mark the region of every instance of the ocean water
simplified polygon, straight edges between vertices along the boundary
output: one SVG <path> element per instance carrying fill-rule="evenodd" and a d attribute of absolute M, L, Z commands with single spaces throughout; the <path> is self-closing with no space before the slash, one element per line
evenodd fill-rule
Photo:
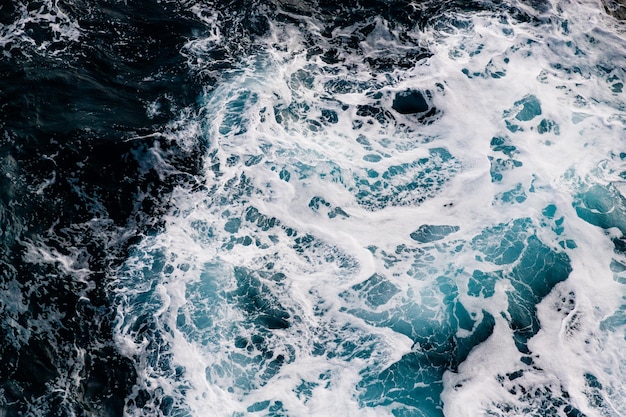
<path fill-rule="evenodd" d="M 626 415 L 626 56 L 626 6 L 614 1 L 368 1 L 333 3 L 321 1 L 39 1 L 14 0 L 0 4 L 0 227 L 0 329 L 0 416 L 517 416 L 614 417 Z"/>

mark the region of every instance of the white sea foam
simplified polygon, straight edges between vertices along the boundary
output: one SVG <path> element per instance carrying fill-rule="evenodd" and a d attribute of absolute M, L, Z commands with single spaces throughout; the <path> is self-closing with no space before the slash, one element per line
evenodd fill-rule
<path fill-rule="evenodd" d="M 427 332 L 461 343 L 479 332 L 479 324 L 493 317 L 493 334 L 471 351 L 461 366 L 427 370 L 443 374 L 443 413 L 452 416 L 527 414 L 572 406 L 590 416 L 622 414 L 625 385 L 614 374 L 625 366 L 621 305 L 625 291 L 610 263 L 623 260 L 610 241 L 621 234 L 614 229 L 608 233 L 580 217 L 576 210 L 584 193 L 595 185 L 606 187 L 621 180 L 624 163 L 619 156 L 624 129 L 623 94 L 615 84 L 624 82 L 624 52 L 609 18 L 596 10 L 597 3 L 554 3 L 550 24 L 519 23 L 483 11 L 456 15 L 456 26 L 446 20 L 412 36 L 428 46 L 434 55 L 410 68 L 377 73 L 366 66 L 363 58 L 408 48 L 382 19 L 374 20 L 374 29 L 361 46 L 363 56 L 341 52 L 344 61 L 332 65 L 307 55 L 305 34 L 319 36 L 321 22 L 299 16 L 302 25 L 271 22 L 271 32 L 252 55 L 203 94 L 202 131 L 190 135 L 208 143 L 203 187 L 182 187 L 175 193 L 163 232 L 145 239 L 120 274 L 118 338 L 126 353 L 139 361 L 140 387 L 152 394 L 153 413 L 167 409 L 163 400 L 191 415 L 389 415 L 393 412 L 416 412 L 430 403 L 413 393 L 439 383 L 415 371 L 415 377 L 386 373 L 414 357 L 419 363 Z M 547 259 L 569 259 L 571 274 L 547 294 L 538 295 L 539 330 L 528 342 L 528 355 L 515 345 L 510 294 L 520 290 L 515 279 L 521 260 L 503 261 L 505 255 L 488 253 L 511 234 L 527 245 L 536 238 Z M 435 112 L 426 119 L 393 111 L 394 96 L 408 89 L 422 91 Z M 493 295 L 471 289 L 474 270 L 504 276 L 493 283 Z M 128 414 L 146 414 L 148 408 L 130 404 Z M 376 380 L 389 375 L 379 394 L 376 398 Z M 475 324 L 461 326 L 464 308 Z M 186 52 L 202 58 L 201 43 Z"/>
<path fill-rule="evenodd" d="M 81 29 L 77 22 L 70 17 L 63 9 L 63 5 L 56 0 L 47 0 L 34 4 L 26 2 L 13 2 L 14 9 L 13 13 L 14 19 L 12 23 L 0 27 L 0 48 L 4 57 L 9 58 L 17 53 L 26 56 L 37 54 L 52 56 L 60 55 L 71 43 L 78 41 L 81 35 Z M 9 14 L 9 6 L 5 5 L 0 12 Z"/>

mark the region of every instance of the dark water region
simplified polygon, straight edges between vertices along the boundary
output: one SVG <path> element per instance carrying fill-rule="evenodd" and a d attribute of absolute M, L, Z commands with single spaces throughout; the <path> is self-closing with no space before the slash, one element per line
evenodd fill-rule
<path fill-rule="evenodd" d="M 603 0 L 604 7 L 606 12 L 616 18 L 620 20 L 626 20 L 626 2 L 623 0 Z"/>
<path fill-rule="evenodd" d="M 433 53 L 410 33 L 416 28 L 436 27 L 443 24 L 464 25 L 468 22 L 451 22 L 448 16 L 453 12 L 489 12 L 514 21 L 540 23 L 544 20 L 543 15 L 550 10 L 550 2 L 541 0 L 522 2 L 523 9 L 504 1 L 443 1 L 427 0 L 423 1 L 389 0 L 328 1 L 324 0 L 286 1 L 271 1 L 248 0 L 244 1 L 234 1 L 209 7 L 218 11 L 220 29 L 228 43 L 206 52 L 208 57 L 227 66 L 240 54 L 249 54 L 255 49 L 255 39 L 267 34 L 272 23 L 304 23 L 308 18 L 323 24 L 321 33 L 305 33 L 309 59 L 319 56 L 323 62 L 331 65 L 345 62 L 351 57 L 362 55 L 365 62 L 373 72 L 391 71 L 395 68 L 410 68 Z M 373 56 L 364 53 L 362 42 L 376 30 L 377 20 L 384 22 L 393 31 L 397 33 L 398 39 L 406 48 L 403 52 L 386 50 L 384 54 Z M 205 72 L 210 67 L 215 67 L 209 62 L 203 61 Z"/>
<path fill-rule="evenodd" d="M 200 149 L 184 150 L 155 132 L 165 132 L 167 123 L 177 118 L 180 111 L 192 105 L 200 88 L 190 76 L 180 50 L 198 21 L 175 5 L 152 2 L 3 2 L 0 11 L 3 40 L 0 63 L 0 287 L 2 291 L 0 357 L 0 415 L 15 416 L 31 412 L 41 415 L 121 415 L 126 397 L 135 384 L 135 366 L 115 350 L 111 330 L 112 311 L 109 278 L 110 271 L 124 259 L 129 246 L 141 236 L 159 228 L 159 215 L 167 208 L 168 194 L 175 184 L 198 171 Z M 172 173 L 168 175 L 153 169 L 155 146 L 168 155 Z M 73 24 L 80 28 L 78 40 L 71 39 L 62 32 Z M 159 111 L 148 115 L 146 106 L 155 101 Z"/>

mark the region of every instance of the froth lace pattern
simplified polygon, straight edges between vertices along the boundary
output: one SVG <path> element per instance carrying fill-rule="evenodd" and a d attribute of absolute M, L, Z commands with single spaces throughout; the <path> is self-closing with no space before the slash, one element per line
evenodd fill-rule
<path fill-rule="evenodd" d="M 194 190 L 183 219 L 174 217 L 167 232 L 181 231 L 192 239 L 177 249 L 190 259 L 168 265 L 166 292 L 182 294 L 171 279 L 176 273 L 185 284 L 177 311 L 158 310 L 168 318 L 168 339 L 163 344 L 189 343 L 197 348 L 198 369 L 179 355 L 170 358 L 185 364 L 176 379 L 196 377 L 221 391 L 233 410 L 264 415 L 305 414 L 318 404 L 319 398 L 341 386 L 344 409 L 408 415 L 442 415 L 443 409 L 479 383 L 468 372 L 486 364 L 479 349 L 497 341 L 504 347 L 496 353 L 505 365 L 483 378 L 493 396 L 474 406 L 492 415 L 523 414 L 580 415 L 579 404 L 557 379 L 550 377 L 537 343 L 543 337 L 541 317 L 546 303 L 568 321 L 566 338 L 573 341 L 584 323 L 569 301 L 586 297 L 575 293 L 556 303 L 551 298 L 573 275 L 578 246 L 586 243 L 573 236 L 579 223 L 561 197 L 560 179 L 533 157 L 544 152 L 568 158 L 563 138 L 575 143 L 579 129 L 595 130 L 592 100 L 581 96 L 577 83 L 598 75 L 575 64 L 527 74 L 519 68 L 545 53 L 562 48 L 578 58 L 583 45 L 547 45 L 533 25 L 547 25 L 552 34 L 567 35 L 569 28 L 559 19 L 556 26 L 542 18 L 551 8 L 537 4 L 506 10 L 513 18 L 496 18 L 483 11 L 472 18 L 445 14 L 428 27 L 446 32 L 435 41 L 463 40 L 444 57 L 454 63 L 454 75 L 434 57 L 429 63 L 442 71 L 447 79 L 405 89 L 420 68 L 415 40 L 383 19 L 307 31 L 316 21 L 297 5 L 282 7 L 279 20 L 267 26 L 252 11 L 241 18 L 269 37 L 260 41 L 266 49 L 223 77 L 226 87 L 207 89 L 205 118 L 210 151 L 206 161 L 206 189 Z M 621 229 L 622 204 L 617 189 L 591 186 L 574 197 L 573 209 L 581 220 L 604 229 Z M 607 409 L 602 382 L 592 372 L 581 373 L 581 392 L 593 409 Z M 614 101 L 621 88 L 619 70 L 608 69 L 603 92 Z M 457 130 L 447 117 L 469 112 L 478 118 L 488 111 L 485 131 L 459 117 Z M 401 38 L 412 46 L 384 61 L 383 44 L 392 44 Z M 620 274 L 624 239 L 615 238 L 614 273 Z M 493 98 L 472 109 L 486 87 L 493 87 Z M 473 134 L 480 147 L 455 148 Z M 197 261 L 201 251 L 210 252 L 214 263 Z M 476 94 L 466 100 L 457 92 L 465 88 Z M 469 195 L 487 190 L 484 203 Z M 384 216 L 390 210 L 406 223 Z M 241 43 L 253 49 L 252 36 Z M 554 89 L 558 107 L 546 89 Z M 450 96 L 462 102 L 461 113 Z M 278 395 L 271 386 L 281 383 Z M 610 123 L 621 124 L 616 114 Z"/>
<path fill-rule="evenodd" d="M 78 41 L 81 35 L 80 27 L 76 21 L 72 19 L 70 13 L 65 12 L 63 3 L 53 0 L 47 0 L 42 2 L 27 3 L 23 2 L 13 2 L 3 5 L 2 11 L 4 18 L 3 27 L 0 31 L 0 47 L 5 58 L 19 58 L 23 56 L 27 57 L 32 54 L 38 54 L 50 56 L 61 55 L 66 48 L 73 43 Z"/>

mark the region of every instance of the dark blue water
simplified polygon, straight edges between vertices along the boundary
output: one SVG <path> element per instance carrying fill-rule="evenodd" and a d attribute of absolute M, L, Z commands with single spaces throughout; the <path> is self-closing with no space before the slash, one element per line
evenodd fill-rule
<path fill-rule="evenodd" d="M 151 3 L 127 5 L 116 2 L 15 2 L 3 2 L 0 12 L 3 57 L 0 61 L 1 143 L 0 215 L 1 221 L 2 330 L 0 380 L 2 415 L 122 415 L 125 399 L 135 384 L 136 372 L 131 361 L 119 354 L 112 341 L 111 322 L 115 313 L 110 303 L 110 270 L 127 256 L 127 249 L 143 235 L 158 230 L 160 213 L 167 209 L 167 195 L 181 176 L 198 170 L 197 149 L 181 150 L 173 143 L 164 142 L 160 136 L 137 137 L 163 130 L 179 109 L 193 104 L 199 87 L 189 72 L 179 49 L 198 23 L 176 5 Z M 180 173 L 160 177 L 152 168 L 151 151 L 156 148 L 167 151 Z M 146 103 L 163 99 L 159 114 L 147 115 Z M 53 258 L 36 256 L 43 249 Z"/>

